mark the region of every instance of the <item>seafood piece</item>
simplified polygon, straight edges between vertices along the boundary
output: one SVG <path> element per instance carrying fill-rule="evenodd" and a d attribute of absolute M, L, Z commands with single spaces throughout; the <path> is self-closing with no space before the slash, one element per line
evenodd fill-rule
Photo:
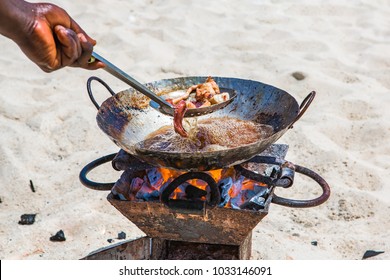
<path fill-rule="evenodd" d="M 226 92 L 220 93 L 220 89 L 216 82 L 209 76 L 204 83 L 195 85 L 188 88 L 185 94 L 176 98 L 171 98 L 166 100 L 170 103 L 175 107 L 174 116 L 174 131 L 183 137 L 189 137 L 183 126 L 182 123 L 185 113 L 187 109 L 192 109 L 205 107 L 227 101 L 230 98 L 229 93 Z"/>
<path fill-rule="evenodd" d="M 185 94 L 176 98 L 167 99 L 167 101 L 173 105 L 177 105 L 180 101 L 185 100 L 187 101 L 187 108 L 194 108 L 190 103 L 195 104 L 196 108 L 208 106 L 219 103 L 223 102 L 229 99 L 229 95 L 227 92 L 221 93 L 219 87 L 212 77 L 209 76 L 204 83 L 195 85 L 188 88 Z M 224 95 L 219 97 L 220 94 L 221 94 Z M 208 103 L 205 101 L 211 101 Z"/>
<path fill-rule="evenodd" d="M 189 94 L 195 90 L 196 91 L 195 98 L 198 102 L 199 101 L 207 100 L 211 98 L 216 94 L 219 94 L 220 92 L 219 86 L 216 83 L 210 76 L 206 79 L 206 82 L 202 84 L 195 85 L 189 88 L 186 93 Z"/>
<path fill-rule="evenodd" d="M 175 105 L 174 116 L 174 131 L 183 137 L 188 137 L 188 134 L 184 128 L 182 122 L 184 118 L 184 114 L 185 114 L 187 107 L 186 108 L 186 103 L 183 99 L 182 101 Z"/>
<path fill-rule="evenodd" d="M 229 98 L 229 93 L 225 92 L 223 93 L 214 95 L 213 97 L 208 100 L 212 105 L 220 103 L 227 101 L 230 97 Z"/>

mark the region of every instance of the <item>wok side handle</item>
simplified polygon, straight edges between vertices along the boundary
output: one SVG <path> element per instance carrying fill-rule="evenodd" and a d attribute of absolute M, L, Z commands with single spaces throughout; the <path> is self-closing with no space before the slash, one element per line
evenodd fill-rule
<path fill-rule="evenodd" d="M 87 81 L 87 91 L 90 98 L 95 107 L 99 110 L 100 107 L 96 101 L 94 97 L 92 92 L 92 88 L 91 85 L 92 81 L 96 81 L 102 84 L 110 93 L 113 97 L 115 94 L 115 92 L 109 87 L 107 83 L 106 83 L 101 79 L 95 76 L 91 76 Z"/>
<path fill-rule="evenodd" d="M 312 102 L 317 92 L 313 91 L 311 92 L 310 92 L 302 102 L 300 105 L 299 110 L 299 112 L 297 116 L 294 121 L 290 124 L 289 128 L 293 128 L 293 126 L 302 116 L 306 111 Z"/>
<path fill-rule="evenodd" d="M 102 183 L 94 182 L 90 180 L 87 178 L 87 174 L 95 168 L 105 163 L 112 161 L 116 155 L 116 153 L 114 153 L 102 157 L 93 161 L 88 164 L 80 171 L 79 178 L 80 182 L 85 186 L 91 189 L 96 190 L 103 191 L 107 191 L 111 190 L 115 183 Z"/>
<path fill-rule="evenodd" d="M 296 208 L 303 208 L 314 207 L 319 205 L 325 202 L 330 196 L 330 188 L 326 181 L 323 178 L 313 171 L 307 168 L 295 164 L 295 171 L 311 178 L 319 184 L 322 189 L 322 194 L 318 197 L 314 199 L 308 200 L 300 200 L 288 199 L 277 196 L 275 192 L 271 202 L 273 203 L 284 206 Z"/>

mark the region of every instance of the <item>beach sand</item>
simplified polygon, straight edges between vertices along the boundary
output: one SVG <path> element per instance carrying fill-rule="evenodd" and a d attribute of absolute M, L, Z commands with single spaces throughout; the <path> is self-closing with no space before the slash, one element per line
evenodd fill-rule
<path fill-rule="evenodd" d="M 66 9 L 91 37 L 97 40 L 96 51 L 142 82 L 186 76 L 220 76 L 256 80 L 286 90 L 300 103 L 313 89 L 318 93 L 307 113 L 277 142 L 290 145 L 286 160 L 309 168 L 320 174 L 330 185 L 332 193 L 328 201 L 316 208 L 296 209 L 272 204 L 267 215 L 253 231 L 252 259 L 354 260 L 361 259 L 367 250 L 385 251 L 371 259 L 390 259 L 390 120 L 390 29 L 390 2 L 377 0 L 351 1 L 261 1 L 257 0 L 231 1 L 182 1 L 176 0 L 152 1 L 74 1 L 56 0 L 52 2 Z M 120 231 L 126 232 L 126 241 L 145 235 L 106 201 L 107 192 L 94 191 L 83 187 L 78 178 L 81 168 L 91 161 L 120 149 L 98 128 L 95 120 L 96 110 L 87 96 L 86 81 L 92 75 L 102 78 L 116 91 L 127 89 L 127 85 L 102 70 L 91 72 L 74 68 L 63 69 L 47 75 L 26 58 L 13 42 L 5 38 L 0 38 L 0 206 L 0 259 L 79 259 L 100 248 L 120 242 L 117 238 Z M 314 198 L 319 188 L 311 181 L 297 175 L 293 187 L 275 192 L 280 196 L 299 199 Z M 105 166 L 92 175 L 93 179 L 107 182 L 117 180 L 121 174 Z M 18 225 L 22 214 L 37 214 L 33 225 Z M 59 230 L 64 230 L 66 242 L 53 242 L 48 239 Z M 109 94 L 101 87 L 95 85 L 98 102 L 105 100 Z M 291 75 L 298 72 L 305 78 L 299 81 Z M 35 192 L 29 187 L 32 180 Z"/>

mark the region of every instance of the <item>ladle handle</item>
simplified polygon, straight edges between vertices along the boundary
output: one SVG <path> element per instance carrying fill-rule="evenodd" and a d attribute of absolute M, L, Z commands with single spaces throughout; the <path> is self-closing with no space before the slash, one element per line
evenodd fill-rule
<path fill-rule="evenodd" d="M 97 60 L 103 62 L 105 65 L 104 70 L 126 83 L 135 89 L 148 97 L 157 103 L 161 106 L 160 110 L 162 110 L 173 116 L 173 106 L 162 98 L 157 95 L 150 90 L 142 84 L 133 78 L 113 64 L 98 54 L 92 51 L 92 60 Z"/>

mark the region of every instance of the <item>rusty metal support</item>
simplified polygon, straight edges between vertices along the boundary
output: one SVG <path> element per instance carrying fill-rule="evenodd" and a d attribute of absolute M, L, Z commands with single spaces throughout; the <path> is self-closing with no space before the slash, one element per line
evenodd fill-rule
<path fill-rule="evenodd" d="M 130 241 L 128 241 L 102 248 L 91 253 L 81 260 L 207 260 L 247 260 L 251 258 L 252 240 L 252 233 L 250 232 L 246 238 L 238 245 L 215 244 L 191 242 L 169 240 L 158 238 L 143 237 Z"/>
<path fill-rule="evenodd" d="M 169 207 L 173 201 L 169 199 L 170 196 L 174 191 L 178 187 L 185 182 L 192 179 L 199 179 L 207 183 L 209 187 L 210 193 L 210 199 L 206 203 L 209 208 L 214 208 L 220 203 L 221 197 L 219 189 L 216 182 L 209 174 L 202 172 L 189 172 L 179 176 L 172 181 L 163 191 L 160 198 L 161 202 L 162 202 Z"/>
<path fill-rule="evenodd" d="M 311 178 L 319 184 L 321 188 L 323 193 L 318 197 L 314 199 L 308 200 L 300 200 L 288 199 L 280 197 L 275 194 L 273 196 L 272 202 L 279 205 L 297 208 L 304 208 L 317 206 L 325 202 L 329 198 L 330 194 L 330 188 L 326 181 L 319 175 L 313 171 L 307 168 L 295 164 L 295 171 Z"/>

